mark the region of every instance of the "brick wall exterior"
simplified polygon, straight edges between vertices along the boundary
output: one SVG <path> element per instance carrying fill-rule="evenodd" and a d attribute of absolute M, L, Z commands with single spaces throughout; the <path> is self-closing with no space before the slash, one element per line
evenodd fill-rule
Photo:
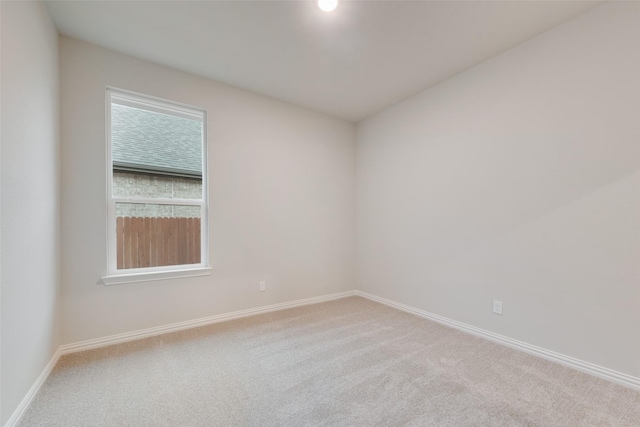
<path fill-rule="evenodd" d="M 113 178 L 113 196 L 132 197 L 138 196 L 143 197 L 163 198 L 200 199 L 202 195 L 202 180 L 195 179 L 115 171 L 114 171 Z M 200 206 L 183 206 L 136 204 L 117 204 L 116 206 L 116 216 L 133 217 L 157 217 L 200 218 Z"/>

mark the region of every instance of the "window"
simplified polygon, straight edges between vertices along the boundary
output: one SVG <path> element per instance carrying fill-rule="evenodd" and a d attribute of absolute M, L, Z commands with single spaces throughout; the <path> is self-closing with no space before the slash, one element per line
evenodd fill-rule
<path fill-rule="evenodd" d="M 102 282 L 110 285 L 114 276 L 135 276 L 142 281 L 175 276 L 171 272 L 183 272 L 182 276 L 207 270 L 207 242 L 206 115 L 205 111 L 158 99 L 107 88 L 108 220 L 108 275 Z"/>

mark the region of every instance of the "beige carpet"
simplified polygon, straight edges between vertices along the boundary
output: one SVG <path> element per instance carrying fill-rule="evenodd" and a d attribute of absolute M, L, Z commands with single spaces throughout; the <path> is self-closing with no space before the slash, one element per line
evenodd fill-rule
<path fill-rule="evenodd" d="M 267 314 L 65 356 L 60 361 L 19 424 L 23 426 L 432 426 L 585 426 L 589 425 L 640 426 L 640 393 L 358 297 L 344 299 Z"/>

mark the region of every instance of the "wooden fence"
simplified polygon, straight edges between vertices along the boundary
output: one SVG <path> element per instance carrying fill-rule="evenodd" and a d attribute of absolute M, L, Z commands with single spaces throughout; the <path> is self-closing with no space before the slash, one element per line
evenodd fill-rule
<path fill-rule="evenodd" d="M 140 217 L 117 217 L 117 269 L 124 269 L 200 263 L 201 242 L 200 235 L 200 218 L 162 218 Z"/>

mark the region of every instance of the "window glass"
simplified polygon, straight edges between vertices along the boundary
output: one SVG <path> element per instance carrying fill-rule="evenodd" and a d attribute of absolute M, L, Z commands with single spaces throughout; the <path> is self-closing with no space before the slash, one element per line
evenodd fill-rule
<path fill-rule="evenodd" d="M 141 268 L 200 263 L 201 229 L 201 219 L 200 206 L 116 203 L 116 221 L 117 269 Z"/>
<path fill-rule="evenodd" d="M 204 183 L 204 155 L 205 125 L 204 112 L 141 96 L 109 90 L 110 109 L 109 113 L 110 179 L 111 196 L 109 215 L 110 243 L 110 272 L 137 269 L 152 269 L 160 267 L 175 266 L 205 265 L 203 253 L 206 246 L 204 239 L 206 226 L 206 207 Z"/>

